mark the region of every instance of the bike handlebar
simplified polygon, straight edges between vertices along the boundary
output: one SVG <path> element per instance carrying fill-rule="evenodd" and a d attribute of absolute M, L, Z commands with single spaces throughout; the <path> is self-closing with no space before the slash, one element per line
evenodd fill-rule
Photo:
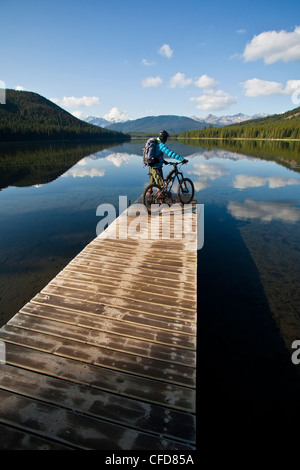
<path fill-rule="evenodd" d="M 165 164 L 169 165 L 173 165 L 174 167 L 180 164 L 184 164 L 188 163 L 188 161 L 172 162 L 166 162 L 165 160 Z"/>

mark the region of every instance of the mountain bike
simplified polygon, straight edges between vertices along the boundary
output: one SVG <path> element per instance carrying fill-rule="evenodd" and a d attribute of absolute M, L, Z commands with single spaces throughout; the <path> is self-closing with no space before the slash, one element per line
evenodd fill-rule
<path fill-rule="evenodd" d="M 171 191 L 176 179 L 178 182 L 177 195 L 181 204 L 189 204 L 192 200 L 194 196 L 194 183 L 188 178 L 184 178 L 182 171 L 178 170 L 178 165 L 183 164 L 180 162 L 169 162 L 166 164 L 172 165 L 173 169 L 169 173 L 163 180 L 163 185 L 161 186 L 155 183 L 148 185 L 143 192 L 142 201 L 146 207 L 149 214 L 156 211 L 159 206 L 165 203 L 169 205 L 171 199 L 171 203 L 176 202 L 174 195 Z M 156 207 L 151 208 L 154 204 Z"/>

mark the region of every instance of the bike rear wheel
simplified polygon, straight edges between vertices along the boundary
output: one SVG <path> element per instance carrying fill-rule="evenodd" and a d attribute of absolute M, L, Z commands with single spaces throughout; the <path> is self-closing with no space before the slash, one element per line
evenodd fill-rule
<path fill-rule="evenodd" d="M 159 207 L 162 203 L 160 193 L 161 195 L 162 188 L 158 185 L 154 183 L 155 184 L 151 184 L 146 187 L 143 193 L 142 200 L 143 204 L 145 205 L 149 214 L 156 212 L 159 208 Z"/>
<path fill-rule="evenodd" d="M 183 178 L 183 179 L 179 184 L 178 188 L 177 193 L 179 199 L 182 204 L 189 204 L 192 200 L 194 196 L 194 185 L 192 181 L 188 178 Z"/>

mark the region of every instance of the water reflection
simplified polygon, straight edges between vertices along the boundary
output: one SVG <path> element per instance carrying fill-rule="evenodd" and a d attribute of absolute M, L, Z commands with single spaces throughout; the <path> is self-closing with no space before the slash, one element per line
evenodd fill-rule
<path fill-rule="evenodd" d="M 210 186 L 211 182 L 224 175 L 229 175 L 230 173 L 229 169 L 221 163 L 217 163 L 202 161 L 193 163 L 192 169 L 187 171 L 187 174 L 193 176 L 193 180 L 196 191 L 200 191 Z"/>
<path fill-rule="evenodd" d="M 196 141 L 187 140 L 183 142 L 191 148 L 202 147 L 211 150 L 215 150 L 223 152 L 228 151 L 232 156 L 231 158 L 237 159 L 246 157 L 255 159 L 275 162 L 283 166 L 299 171 L 300 167 L 300 141 L 284 141 L 242 140 L 231 141 L 221 140 L 211 140 L 202 140 Z"/>
<path fill-rule="evenodd" d="M 264 186 L 267 184 L 269 188 L 276 188 L 283 187 L 289 185 L 296 185 L 300 184 L 300 179 L 283 177 L 275 177 L 277 176 L 270 177 L 266 177 L 251 175 L 247 175 L 241 174 L 236 176 L 233 183 L 233 187 L 239 189 L 243 189 L 253 187 L 259 187 Z"/>
<path fill-rule="evenodd" d="M 6 145 L 0 145 L 0 190 L 10 186 L 26 187 L 27 186 L 44 184 L 53 181 L 60 176 L 84 157 L 94 152 L 100 151 L 105 148 L 113 146 L 113 144 L 103 145 L 86 145 L 58 144 L 53 143 L 51 144 L 45 144 L 41 145 L 37 144 L 18 146 Z"/>
<path fill-rule="evenodd" d="M 269 222 L 273 220 L 277 220 L 290 223 L 294 223 L 300 221 L 300 209 L 294 206 L 293 203 L 288 203 L 282 201 L 278 202 L 258 201 L 250 200 L 243 201 L 245 202 L 230 201 L 227 206 L 230 214 L 235 218 L 240 220 L 259 219 L 265 222 Z"/>
<path fill-rule="evenodd" d="M 88 176 L 89 177 L 101 177 L 105 175 L 105 170 L 106 162 L 112 163 L 113 166 L 119 168 L 125 164 L 128 164 L 132 158 L 136 157 L 136 155 L 132 154 L 117 152 L 112 153 L 105 151 L 101 151 L 87 157 L 79 161 L 74 168 L 72 168 L 63 174 L 62 176 L 65 177 L 71 176 L 75 178 Z"/>

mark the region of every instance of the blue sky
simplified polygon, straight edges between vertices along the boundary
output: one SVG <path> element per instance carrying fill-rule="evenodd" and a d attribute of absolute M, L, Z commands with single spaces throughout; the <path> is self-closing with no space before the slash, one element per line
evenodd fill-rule
<path fill-rule="evenodd" d="M 130 0 L 60 0 L 0 0 L 1 25 L 0 30 L 1 57 L 0 78 L 7 88 L 18 88 L 36 92 L 54 101 L 68 111 L 82 118 L 89 115 L 117 119 L 135 119 L 149 115 L 170 114 L 203 117 L 210 113 L 220 116 L 242 112 L 251 115 L 259 113 L 280 113 L 300 106 L 300 0 L 273 1 L 255 0 L 248 2 L 237 1 L 163 0 L 142 1 Z"/>

